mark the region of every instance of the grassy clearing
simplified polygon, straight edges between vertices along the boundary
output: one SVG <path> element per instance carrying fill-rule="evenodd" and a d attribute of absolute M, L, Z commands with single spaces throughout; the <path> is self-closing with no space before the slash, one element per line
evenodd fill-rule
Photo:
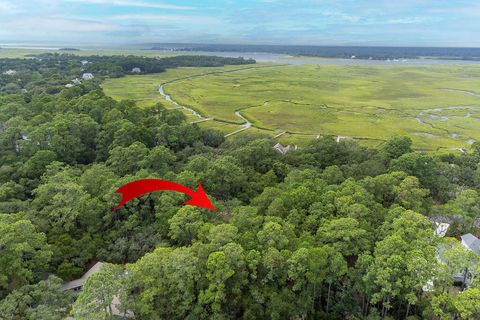
<path fill-rule="evenodd" d="M 407 134 L 413 139 L 415 147 L 422 150 L 451 150 L 462 147 L 467 147 L 472 140 L 480 140 L 480 96 L 473 95 L 480 92 L 480 66 L 469 65 L 415 66 L 377 66 L 321 65 L 277 66 L 267 68 L 246 69 L 241 71 L 210 74 L 188 78 L 190 75 L 239 69 L 234 66 L 222 68 L 185 68 L 173 69 L 159 75 L 133 76 L 108 80 L 104 85 L 105 91 L 116 99 L 127 98 L 137 100 L 141 105 L 160 101 L 166 103 L 158 93 L 158 83 L 180 78 L 184 79 L 166 84 L 163 89 L 176 101 L 192 108 L 207 116 L 220 120 L 241 124 L 242 120 L 235 115 L 235 111 L 241 110 L 241 114 L 251 121 L 255 127 L 247 130 L 251 132 L 256 130 L 273 135 L 277 132 L 288 131 L 279 138 L 280 142 L 302 145 L 317 135 L 346 136 L 356 138 L 363 144 L 373 146 L 395 134 Z M 201 126 L 220 128 L 224 132 L 239 126 L 222 124 L 216 121 L 208 121 Z"/>

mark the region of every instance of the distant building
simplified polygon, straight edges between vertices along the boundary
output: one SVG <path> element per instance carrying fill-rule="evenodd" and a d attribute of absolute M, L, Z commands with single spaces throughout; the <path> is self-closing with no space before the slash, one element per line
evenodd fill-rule
<path fill-rule="evenodd" d="M 85 65 L 89 63 L 89 61 L 85 60 L 81 60 L 83 61 L 80 61 L 82 65 Z"/>
<path fill-rule="evenodd" d="M 136 68 L 133 68 L 131 72 L 134 73 L 141 73 L 141 69 L 138 67 L 134 67 Z"/>
<path fill-rule="evenodd" d="M 2 74 L 9 75 L 14 75 L 18 72 L 15 70 L 10 69 L 6 71 Z"/>
<path fill-rule="evenodd" d="M 77 85 L 81 84 L 81 81 L 77 78 L 73 79 L 72 82 L 73 84 L 77 84 Z"/>
<path fill-rule="evenodd" d="M 94 75 L 91 73 L 85 73 L 82 75 L 82 79 L 85 80 L 90 80 L 94 79 Z"/>
<path fill-rule="evenodd" d="M 282 144 L 278 143 L 276 144 L 275 144 L 273 148 L 282 154 L 285 154 L 293 149 L 293 150 L 297 150 L 297 146 L 296 145 L 292 146 L 293 145 L 283 146 Z"/>
<path fill-rule="evenodd" d="M 68 83 L 70 84 L 66 84 L 65 87 L 66 88 L 70 88 L 74 87 L 74 84 Z"/>

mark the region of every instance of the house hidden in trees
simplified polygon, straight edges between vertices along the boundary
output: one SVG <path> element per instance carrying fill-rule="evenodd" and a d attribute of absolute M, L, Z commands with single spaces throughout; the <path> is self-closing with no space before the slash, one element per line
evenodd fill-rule
<path fill-rule="evenodd" d="M 81 289 L 88 278 L 93 274 L 99 272 L 104 263 L 101 262 L 97 262 L 94 266 L 89 269 L 81 278 L 65 283 L 60 290 L 63 291 L 71 290 L 73 291 L 77 291 L 81 290 Z"/>
<path fill-rule="evenodd" d="M 480 239 L 470 233 L 461 236 L 461 244 L 467 249 L 473 251 L 476 255 L 480 256 Z M 474 275 L 470 273 L 465 274 L 465 270 L 463 270 L 453 277 L 453 281 L 457 283 L 463 283 L 468 286 L 472 279 Z M 449 223 L 445 222 L 435 222 L 436 228 L 434 234 L 440 237 L 444 237 L 446 234 L 450 225 Z M 444 248 L 443 244 L 439 244 L 437 251 L 437 259 L 442 263 L 441 255 Z"/>
<path fill-rule="evenodd" d="M 283 146 L 282 144 L 278 143 L 276 144 L 275 144 L 273 148 L 282 154 L 285 154 L 291 150 L 296 150 L 297 148 L 296 144 L 295 146 L 287 145 L 289 146 Z"/>
<path fill-rule="evenodd" d="M 13 70 L 11 69 L 6 71 L 2 74 L 9 75 L 14 75 L 18 72 L 15 70 Z"/>
<path fill-rule="evenodd" d="M 131 72 L 134 73 L 141 73 L 141 69 L 138 67 L 134 67 Z"/>
<path fill-rule="evenodd" d="M 447 232 L 450 225 L 449 223 L 441 222 L 435 222 L 436 226 L 434 233 L 436 236 L 443 237 L 445 236 Z"/>
<path fill-rule="evenodd" d="M 94 266 L 89 269 L 81 278 L 65 283 L 60 289 L 62 292 L 70 290 L 76 292 L 80 291 L 87 280 L 91 276 L 96 273 L 100 271 L 104 263 L 98 261 Z M 125 313 L 120 312 L 117 307 L 121 303 L 116 295 L 114 297 L 111 304 L 112 315 L 125 318 L 133 318 L 134 314 L 130 310 Z"/>
<path fill-rule="evenodd" d="M 462 236 L 461 237 L 462 241 L 462 245 L 466 247 L 468 249 L 474 252 L 479 256 L 480 256 L 480 239 L 469 233 Z"/>
<path fill-rule="evenodd" d="M 94 79 L 94 77 L 92 73 L 83 73 L 82 78 L 84 80 L 90 80 Z"/>

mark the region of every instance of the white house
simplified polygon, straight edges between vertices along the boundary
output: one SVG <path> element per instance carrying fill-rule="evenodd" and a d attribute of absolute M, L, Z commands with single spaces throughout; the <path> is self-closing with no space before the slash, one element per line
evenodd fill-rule
<path fill-rule="evenodd" d="M 94 75 L 91 73 L 83 73 L 82 78 L 84 80 L 90 80 L 94 79 Z"/>
<path fill-rule="evenodd" d="M 80 61 L 82 65 L 85 65 L 89 63 L 89 61 L 85 60 L 81 60 L 83 61 Z"/>
<path fill-rule="evenodd" d="M 74 84 L 68 83 L 70 84 L 66 84 L 65 87 L 66 88 L 70 88 L 74 87 Z"/>
<path fill-rule="evenodd" d="M 77 78 L 73 79 L 72 82 L 73 84 L 77 84 L 77 85 L 81 84 L 81 81 Z"/>
<path fill-rule="evenodd" d="M 276 143 L 273 148 L 282 154 L 286 154 L 288 152 L 293 149 L 293 150 L 297 150 L 297 146 L 296 145 L 292 146 L 291 145 L 285 146 L 279 143 Z"/>
<path fill-rule="evenodd" d="M 18 72 L 15 70 L 10 69 L 6 71 L 2 74 L 9 75 L 14 75 Z"/>
<path fill-rule="evenodd" d="M 138 67 L 134 67 L 131 72 L 134 73 L 141 73 L 141 69 Z"/>

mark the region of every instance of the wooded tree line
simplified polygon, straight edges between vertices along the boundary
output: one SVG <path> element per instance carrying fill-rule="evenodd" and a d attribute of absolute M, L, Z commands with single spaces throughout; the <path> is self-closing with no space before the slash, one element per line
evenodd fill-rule
<path fill-rule="evenodd" d="M 24 59 L 0 59 L 0 88 L 1 92 L 14 93 L 23 89 L 31 93 L 45 92 L 51 94 L 59 93 L 67 83 L 76 78 L 81 79 L 83 73 L 92 73 L 98 78 L 93 81 L 87 81 L 74 87 L 78 90 L 82 89 L 88 91 L 97 87 L 103 76 L 114 77 L 119 77 L 132 73 L 133 68 L 139 68 L 141 73 L 153 73 L 164 72 L 166 68 L 183 67 L 217 67 L 227 65 L 233 65 L 254 64 L 255 60 L 250 59 L 194 55 L 184 55 L 161 58 L 151 58 L 136 56 L 79 56 L 68 54 L 47 53 L 35 55 Z M 17 72 L 13 75 L 3 73 L 10 70 Z"/>
<path fill-rule="evenodd" d="M 1 92 L 0 104 L 0 319 L 63 319 L 68 313 L 77 319 L 108 319 L 111 315 L 110 304 L 115 296 L 120 300 L 119 310 L 134 312 L 136 319 L 451 319 L 479 319 L 480 286 L 477 279 L 463 292 L 453 284 L 453 276 L 466 268 L 480 274 L 478 256 L 464 249 L 455 238 L 466 232 L 479 232 L 474 223 L 480 216 L 480 145 L 476 144 L 467 154 L 448 154 L 437 156 L 413 152 L 409 137 L 393 137 L 375 149 L 363 147 L 351 140 L 336 141 L 328 136 L 314 140 L 306 147 L 281 155 L 272 148 L 275 142 L 269 137 L 244 133 L 226 141 L 221 133 L 186 123 L 184 115 L 176 110 L 167 110 L 161 104 L 139 109 L 133 101 L 116 101 L 104 95 L 96 80 L 83 87 L 48 89 L 75 74 L 78 63 L 66 74 L 62 61 L 66 56 L 52 56 L 46 71 L 15 74 L 27 91 Z M 173 180 L 195 189 L 199 180 L 217 208 L 217 213 L 182 204 L 186 197 L 174 192 L 156 192 L 133 200 L 114 213 L 110 210 L 119 200 L 115 190 L 127 182 L 147 177 Z M 90 278 L 79 294 L 58 291 L 62 282 L 78 278 L 97 260 L 109 263 Z M 455 221 L 444 240 L 434 236 L 429 216 L 451 216 Z M 26 70 L 36 63 L 41 71 L 46 60 L 17 60 L 17 70 Z M 435 257 L 440 240 L 444 245 L 441 264 Z"/>

